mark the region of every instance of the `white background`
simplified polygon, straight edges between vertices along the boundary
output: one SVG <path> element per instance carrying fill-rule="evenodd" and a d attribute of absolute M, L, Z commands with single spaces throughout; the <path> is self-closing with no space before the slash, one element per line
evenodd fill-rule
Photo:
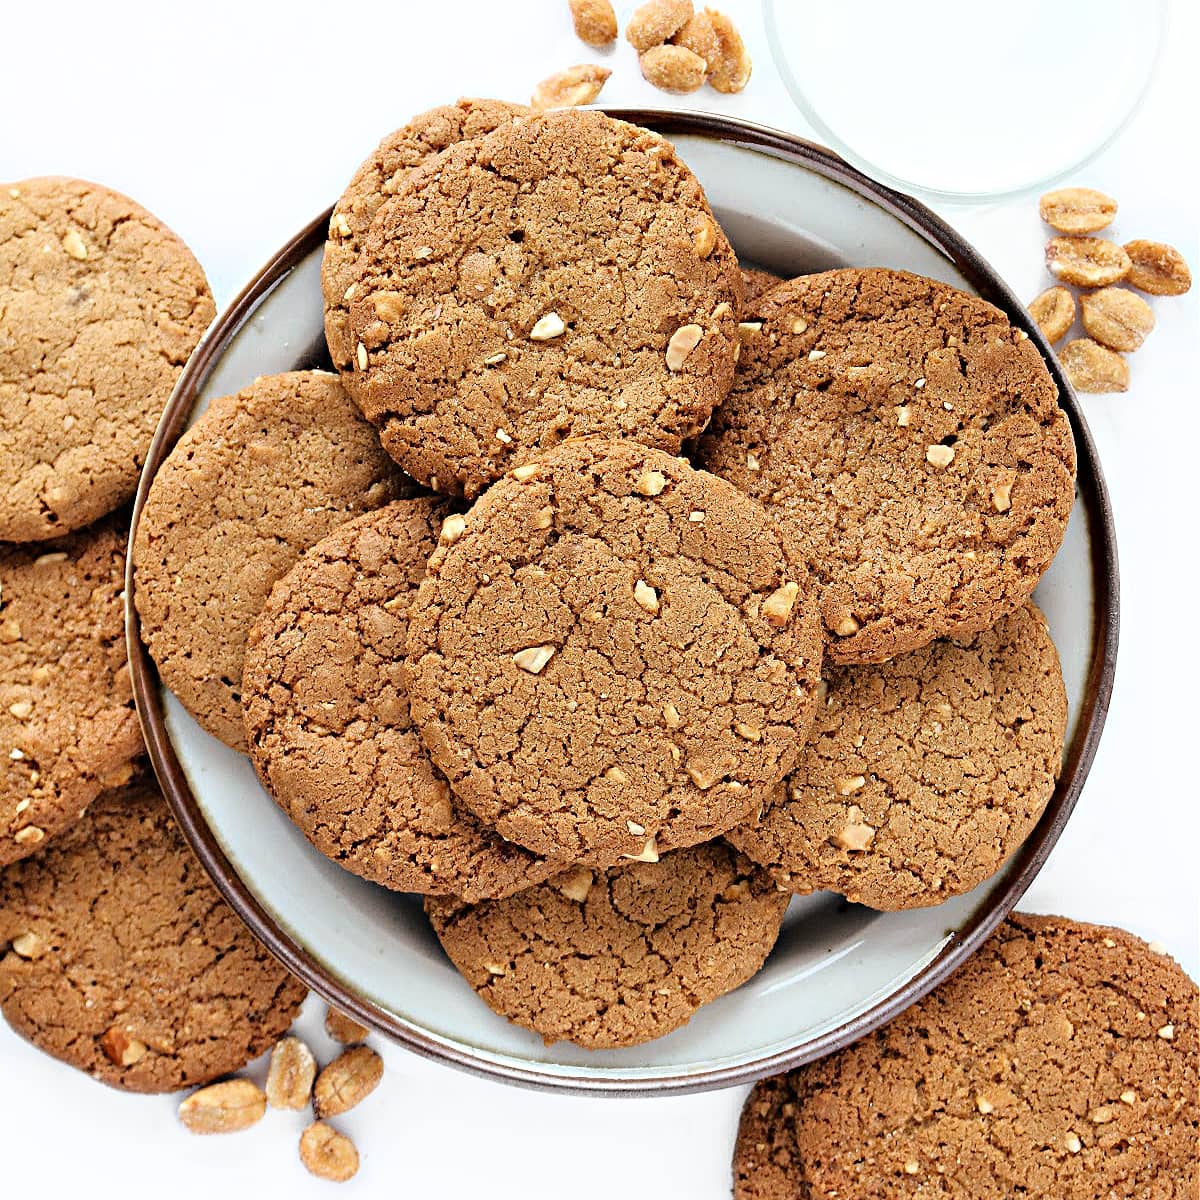
<path fill-rule="evenodd" d="M 0 5 L 0 181 L 56 172 L 97 179 L 134 196 L 179 232 L 205 265 L 220 307 L 283 241 L 333 199 L 378 138 L 418 111 L 467 93 L 522 100 L 549 71 L 598 56 L 572 37 L 564 0 L 291 3 L 25 2 Z M 1133 363 L 1133 384 L 1127 395 L 1083 398 L 1113 494 L 1121 557 L 1124 617 L 1116 691 L 1105 737 L 1076 814 L 1023 907 L 1121 925 L 1164 944 L 1196 978 L 1200 973 L 1197 849 L 1200 840 L 1197 705 L 1198 416 L 1197 294 L 1154 303 L 1159 325 Z M 387 1071 L 379 1093 L 339 1122 L 361 1146 L 363 1167 L 350 1191 L 373 1196 L 611 1199 L 683 1196 L 705 1200 L 729 1195 L 728 1161 L 744 1089 L 666 1100 L 588 1100 L 503 1088 L 385 1047 Z M 43 1057 L 0 1026 L 0 1194 L 111 1197 L 318 1194 L 332 1186 L 308 1179 L 295 1157 L 301 1118 L 272 1113 L 253 1131 L 226 1139 L 196 1139 L 175 1126 L 173 1099 L 120 1096 Z M 1143 235 L 1176 244 L 1196 269 L 1198 171 L 1194 124 L 1199 43 L 1194 5 L 1177 2 L 1167 51 L 1147 103 L 1116 143 L 1072 181 L 1097 186 L 1119 198 L 1118 241 Z M 1034 196 L 998 205 L 941 209 L 1027 299 L 1046 286 Z M 756 0 L 717 0 L 738 21 L 755 61 L 755 77 L 738 98 L 703 91 L 678 102 L 807 132 L 773 69 Z M 611 104 L 672 104 L 642 81 L 629 46 L 602 60 L 615 69 L 602 98 Z M 1105 87 L 1101 61 L 1073 79 L 1013 79 L 1012 87 L 1045 89 L 1045 120 L 1053 122 L 1055 90 Z M 320 1057 L 332 1050 L 318 1029 L 321 1005 L 311 1000 L 304 1024 Z"/>

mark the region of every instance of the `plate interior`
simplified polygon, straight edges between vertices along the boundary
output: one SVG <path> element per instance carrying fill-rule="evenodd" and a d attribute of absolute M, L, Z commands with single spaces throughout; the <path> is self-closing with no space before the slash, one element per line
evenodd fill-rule
<path fill-rule="evenodd" d="M 1006 873 L 934 909 L 881 915 L 826 893 L 792 900 L 778 944 L 762 972 L 741 989 L 703 1008 L 685 1028 L 645 1046 L 589 1053 L 565 1043 L 551 1046 L 491 1013 L 447 961 L 422 914 L 420 897 L 393 894 L 339 869 L 313 849 L 262 789 L 249 762 L 204 733 L 171 694 L 163 693 L 167 730 L 201 812 L 240 878 L 276 922 L 314 960 L 349 990 L 440 1045 L 490 1066 L 597 1083 L 675 1078 L 740 1067 L 812 1041 L 866 1011 L 911 980 L 984 905 Z M 889 266 L 914 271 L 974 291 L 945 254 L 877 203 L 808 168 L 737 145 L 693 135 L 673 139 L 708 193 L 711 204 L 742 258 L 788 276 L 843 265 Z M 193 420 L 211 397 L 235 391 L 260 375 L 328 364 L 323 339 L 319 247 L 283 277 L 234 337 L 205 380 Z M 1069 697 L 1068 743 L 1080 736 L 1080 711 L 1092 653 L 1096 604 L 1088 514 L 1077 499 L 1064 546 L 1036 592 L 1062 659 Z"/>

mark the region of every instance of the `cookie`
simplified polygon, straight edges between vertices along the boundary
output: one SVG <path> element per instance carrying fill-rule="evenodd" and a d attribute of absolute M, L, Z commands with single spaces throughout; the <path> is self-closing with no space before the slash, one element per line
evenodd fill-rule
<path fill-rule="evenodd" d="M 380 208 L 363 243 L 350 311 L 355 348 L 354 368 L 345 381 L 365 414 L 380 427 L 384 446 L 407 472 L 437 490 L 473 497 L 510 467 L 568 437 L 592 434 L 631 438 L 672 452 L 702 428 L 733 380 L 740 287 L 736 257 L 714 219 L 698 182 L 663 138 L 593 110 L 567 109 L 538 114 L 447 150 L 412 174 L 403 190 Z"/>
<path fill-rule="evenodd" d="M 498 837 L 453 803 L 449 785 L 431 762 L 410 719 L 402 668 L 408 624 L 407 613 L 449 507 L 425 497 L 398 502 L 345 524 L 306 553 L 274 589 L 248 639 L 243 680 L 243 706 L 250 753 L 261 779 L 285 812 L 323 854 L 354 873 L 395 890 L 457 895 L 469 900 L 505 895 L 540 882 L 565 866 L 539 858 Z"/>
<path fill-rule="evenodd" d="M 236 395 L 216 399 L 178 442 L 154 478 L 135 536 L 136 602 L 143 637 L 165 683 L 206 730 L 237 751 L 246 748 L 240 696 L 245 638 L 274 585 L 309 548 L 346 520 L 413 492 L 414 488 L 381 450 L 374 429 L 363 419 L 333 374 L 313 371 L 262 377 Z"/>
<path fill-rule="evenodd" d="M 1114 1196 L 1193 1197 L 1200 1187 L 1196 1151 L 1200 1122 L 1196 986 L 1172 960 L 1123 931 L 1050 917 L 1016 915 L 949 981 L 890 1024 L 836 1055 L 755 1087 L 747 1100 L 734 1156 L 735 1200 L 846 1196 L 856 1198 L 1066 1196 L 1082 1200 L 1107 1200 Z"/>
<path fill-rule="evenodd" d="M 350 337 L 348 292 L 354 283 L 361 242 L 381 205 L 400 190 L 412 170 L 451 145 L 480 136 L 528 112 L 525 107 L 493 100 L 463 99 L 452 105 L 440 106 L 419 115 L 402 128 L 388 135 L 360 166 L 333 210 L 322 266 L 326 337 L 333 363 L 341 371 L 350 369 L 354 358 L 354 344 Z"/>
<path fill-rule="evenodd" d="M 754 268 L 740 268 L 740 274 L 743 286 L 743 305 L 751 305 L 760 297 L 783 281 L 781 277 L 765 270 Z"/>
<path fill-rule="evenodd" d="M 786 539 L 760 507 L 728 484 L 670 455 L 631 443 L 587 439 L 566 444 L 518 468 L 486 493 L 464 517 L 447 523 L 409 616 L 408 678 L 413 719 L 461 803 L 499 833 L 541 855 L 601 868 L 711 839 L 748 816 L 792 766 L 814 710 L 821 655 L 820 633 L 803 570 Z"/>
<path fill-rule="evenodd" d="M 728 833 L 730 842 L 768 869 L 782 886 L 801 894 L 824 888 L 881 911 L 932 905 L 970 890 L 995 873 L 1033 829 L 1050 798 L 1060 771 L 1068 700 L 1057 655 L 1042 615 L 1031 602 L 967 642 L 940 641 L 879 666 L 838 667 L 826 672 L 827 691 L 795 772 L 757 819 Z"/>
<path fill-rule="evenodd" d="M 123 608 L 127 515 L 122 513 L 61 539 L 32 546 L 0 546 L 0 763 L 0 866 L 25 857 L 70 826 L 102 789 L 129 778 L 131 762 L 143 749 L 127 663 Z"/>
<path fill-rule="evenodd" d="M 427 898 L 426 911 L 448 956 L 483 1000 L 502 1017 L 542 1035 L 547 1044 L 565 1039 L 591 1050 L 629 1046 L 652 1040 L 684 1025 L 699 1007 L 740 986 L 758 972 L 776 941 L 788 901 L 765 873 L 720 841 L 675 852 L 656 863 L 630 863 L 598 874 L 579 867 L 513 897 L 472 906 L 452 899 Z"/>
<path fill-rule="evenodd" d="M 216 313 L 204 273 L 186 246 L 158 220 L 128 198 L 97 184 L 62 178 L 39 178 L 0 188 L 0 436 L 0 539 L 21 542 L 49 540 L 90 524 L 125 502 L 133 493 L 158 420 L 186 360 Z"/>
<path fill-rule="evenodd" d="M 1061 544 L 1073 499 L 1075 455 L 1068 419 L 1058 405 L 1055 385 L 1033 343 L 992 305 L 935 281 L 887 269 L 849 269 L 804 276 L 777 287 L 749 307 L 737 386 L 699 442 L 699 462 L 767 505 L 801 543 L 818 584 L 829 657 L 835 663 L 881 662 L 942 637 L 968 638 L 1023 605 Z"/>
<path fill-rule="evenodd" d="M 219 894 L 181 837 L 157 788 L 148 781 L 103 795 L 76 826 L 42 854 L 0 873 L 0 1010 L 13 1029 L 47 1053 L 109 1085 L 137 1092 L 171 1092 L 235 1071 L 268 1049 L 297 1017 L 306 989 L 257 943 Z"/>

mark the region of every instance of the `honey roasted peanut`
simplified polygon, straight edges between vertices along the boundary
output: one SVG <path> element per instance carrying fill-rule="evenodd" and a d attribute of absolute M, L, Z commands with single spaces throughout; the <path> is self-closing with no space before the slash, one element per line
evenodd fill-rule
<path fill-rule="evenodd" d="M 1055 229 L 1068 234 L 1088 234 L 1107 227 L 1115 217 L 1118 206 L 1114 199 L 1095 189 L 1076 187 L 1067 187 L 1048 192 L 1042 196 L 1039 203 L 1039 212 L 1043 220 Z"/>
<path fill-rule="evenodd" d="M 1059 354 L 1060 361 L 1074 390 L 1084 393 L 1110 393 L 1127 391 L 1129 383 L 1129 367 L 1121 355 L 1091 339 L 1083 338 L 1068 342 Z"/>
<path fill-rule="evenodd" d="M 1049 272 L 1063 282 L 1082 287 L 1100 287 L 1115 283 L 1124 278 L 1131 269 L 1130 257 L 1123 248 L 1108 240 L 1092 237 L 1062 236 L 1051 239 L 1046 246 L 1045 259 Z"/>
<path fill-rule="evenodd" d="M 1155 317 L 1149 304 L 1139 296 L 1125 288 L 1108 287 L 1083 296 L 1081 302 L 1083 328 L 1092 338 L 1113 350 L 1131 352 L 1140 348 L 1146 337 L 1154 329 Z"/>

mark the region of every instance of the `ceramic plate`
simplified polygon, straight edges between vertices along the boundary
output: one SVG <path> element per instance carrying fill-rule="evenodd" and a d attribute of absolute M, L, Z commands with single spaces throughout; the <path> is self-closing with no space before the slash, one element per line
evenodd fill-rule
<path fill-rule="evenodd" d="M 793 899 L 777 946 L 760 974 L 739 990 L 702 1009 L 685 1028 L 644 1046 L 594 1053 L 565 1044 L 549 1045 L 491 1013 L 450 965 L 423 916 L 420 897 L 389 893 L 340 869 L 313 850 L 260 786 L 248 761 L 205 734 L 159 683 L 139 637 L 129 577 L 127 615 L 135 689 L 152 759 L 183 830 L 230 903 L 280 959 L 326 999 L 413 1050 L 486 1075 L 547 1087 L 596 1092 L 655 1093 L 704 1089 L 745 1081 L 824 1055 L 893 1017 L 962 963 L 1019 899 L 1048 855 L 1076 801 L 1097 745 L 1111 688 L 1117 634 L 1117 569 L 1108 498 L 1087 427 L 1049 349 L 1023 309 L 987 264 L 947 226 L 915 202 L 874 183 L 822 148 L 749 124 L 705 116 L 640 111 L 616 113 L 671 136 L 706 189 L 713 208 L 742 258 L 788 275 L 846 265 L 878 265 L 917 271 L 988 298 L 1030 333 L 1054 374 L 1080 451 L 1078 493 L 1064 546 L 1036 593 L 1062 658 L 1071 705 L 1065 768 L 1053 801 L 1032 836 L 1000 875 L 972 892 L 931 909 L 881 915 L 826 894 Z M 151 478 L 179 435 L 213 396 L 233 392 L 262 374 L 326 365 L 319 276 L 327 212 L 290 241 L 214 324 L 181 377 L 152 446 L 135 509 L 135 525 Z"/>

